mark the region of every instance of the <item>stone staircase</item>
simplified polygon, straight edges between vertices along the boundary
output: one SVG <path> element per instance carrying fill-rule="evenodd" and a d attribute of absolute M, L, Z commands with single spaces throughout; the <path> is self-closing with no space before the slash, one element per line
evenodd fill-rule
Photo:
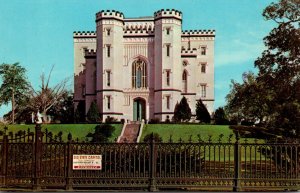
<path fill-rule="evenodd" d="M 138 134 L 139 136 L 140 124 L 138 123 L 131 123 L 127 124 L 124 131 L 122 136 L 120 136 L 120 140 L 117 142 L 122 143 L 133 143 L 137 142 Z"/>

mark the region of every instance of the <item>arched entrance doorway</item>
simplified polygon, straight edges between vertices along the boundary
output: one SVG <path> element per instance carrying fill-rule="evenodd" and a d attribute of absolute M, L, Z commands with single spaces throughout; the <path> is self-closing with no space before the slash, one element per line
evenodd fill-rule
<path fill-rule="evenodd" d="M 144 99 L 140 98 L 136 98 L 135 100 L 134 98 L 133 107 L 133 121 L 141 121 L 143 118 L 145 121 L 146 115 L 146 101 Z"/>

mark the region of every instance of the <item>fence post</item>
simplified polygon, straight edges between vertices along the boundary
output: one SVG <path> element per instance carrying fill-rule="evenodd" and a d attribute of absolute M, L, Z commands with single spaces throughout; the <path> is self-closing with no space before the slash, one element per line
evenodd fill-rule
<path fill-rule="evenodd" d="M 240 140 L 240 136 L 239 131 L 235 131 L 236 141 L 234 145 L 234 184 L 233 191 L 237 192 L 241 191 L 241 185 L 240 181 L 241 175 L 241 151 Z"/>
<path fill-rule="evenodd" d="M 73 190 L 72 183 L 72 174 L 73 176 L 72 170 L 73 172 L 72 167 L 73 158 L 72 143 L 72 137 L 71 133 L 68 134 L 67 151 L 67 155 L 66 172 L 66 190 L 71 191 Z"/>
<path fill-rule="evenodd" d="M 6 186 L 6 182 L 7 168 L 7 161 L 8 157 L 7 159 L 8 145 L 8 137 L 5 133 L 3 137 L 2 148 L 2 152 L 1 156 L 2 161 L 1 170 L 2 185 L 5 186 Z"/>
<path fill-rule="evenodd" d="M 157 191 L 156 184 L 156 178 L 155 180 L 156 174 L 156 151 L 155 153 L 156 149 L 155 146 L 156 146 L 153 132 L 151 136 L 150 149 L 150 163 L 151 161 L 150 168 L 150 182 L 149 191 L 153 192 L 156 191 Z"/>
<path fill-rule="evenodd" d="M 40 177 L 41 179 L 41 163 L 42 145 L 42 137 L 43 135 L 41 130 L 41 126 L 40 124 L 36 124 L 35 129 L 35 152 L 34 173 L 34 182 L 33 189 L 38 191 L 41 190 Z"/>

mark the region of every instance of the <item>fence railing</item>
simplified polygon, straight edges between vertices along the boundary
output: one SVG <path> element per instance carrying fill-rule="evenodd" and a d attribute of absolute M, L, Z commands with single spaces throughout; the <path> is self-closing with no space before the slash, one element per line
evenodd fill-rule
<path fill-rule="evenodd" d="M 250 142 L 241 142 L 237 133 L 235 140 L 213 142 L 212 140 L 195 142 L 161 143 L 153 140 L 148 143 L 97 143 L 75 142 L 70 134 L 67 141 L 44 139 L 52 135 L 42 132 L 40 126 L 37 125 L 34 137 L 16 136 L 22 140 L 17 141 L 5 134 L 0 144 L 1 157 L 0 162 L 0 184 L 2 188 L 16 187 L 31 188 L 36 190 L 56 188 L 73 189 L 113 189 L 117 190 L 130 189 L 139 189 L 153 191 L 171 189 L 189 189 L 193 190 L 204 189 L 212 189 L 240 191 L 251 190 L 300 190 L 300 147 L 299 140 L 265 142 L 254 140 Z M 102 170 L 72 170 L 73 154 L 89 154 L 102 155 Z M 34 134 L 27 132 L 31 136 Z"/>

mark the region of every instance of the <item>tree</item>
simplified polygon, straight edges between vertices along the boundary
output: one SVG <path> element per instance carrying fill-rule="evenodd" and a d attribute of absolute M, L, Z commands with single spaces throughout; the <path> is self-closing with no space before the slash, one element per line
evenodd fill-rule
<path fill-rule="evenodd" d="M 175 106 L 174 111 L 173 121 L 176 122 L 180 122 L 181 121 L 180 116 L 181 116 L 180 113 L 180 109 L 178 101 Z"/>
<path fill-rule="evenodd" d="M 74 118 L 76 123 L 85 122 L 85 101 L 79 101 L 74 114 Z"/>
<path fill-rule="evenodd" d="M 191 115 L 191 110 L 188 103 L 186 98 L 184 97 L 183 97 L 180 102 L 178 105 L 178 102 L 175 106 L 174 113 L 173 121 L 174 120 L 175 122 L 188 121 L 190 120 L 192 113 Z"/>
<path fill-rule="evenodd" d="M 68 91 L 66 90 L 66 86 L 68 81 L 68 77 L 60 82 L 53 87 L 51 88 L 49 84 L 54 66 L 53 65 L 49 73 L 48 78 L 45 77 L 45 73 L 42 73 L 41 78 L 40 76 L 41 80 L 40 90 L 35 90 L 32 86 L 31 89 L 31 100 L 29 104 L 31 108 L 37 111 L 39 110 L 43 116 L 43 120 L 44 122 L 48 122 L 50 121 L 47 116 L 48 111 L 55 105 L 59 102 Z"/>
<path fill-rule="evenodd" d="M 266 127 L 274 131 L 284 130 L 283 135 L 290 135 L 290 133 L 294 133 L 294 137 L 300 136 L 299 124 L 295 124 L 300 120 L 299 112 L 300 98 L 299 99 L 300 71 L 300 4 L 299 0 L 281 0 L 277 3 L 272 3 L 264 10 L 263 15 L 266 20 L 271 20 L 277 23 L 278 26 L 273 29 L 264 39 L 264 42 L 266 49 L 259 58 L 255 61 L 255 65 L 259 70 L 257 81 L 265 83 L 265 90 L 268 90 L 270 94 L 271 103 L 268 104 L 268 109 Z M 288 113 L 288 111 L 296 112 L 294 113 Z"/>
<path fill-rule="evenodd" d="M 299 0 L 280 0 L 276 3 L 272 3 L 263 10 L 263 17 L 267 20 L 271 20 L 278 24 L 264 39 L 266 49 L 262 54 L 255 62 L 255 66 L 259 71 L 257 76 L 247 77 L 242 84 L 233 83 L 233 88 L 227 98 L 228 103 L 226 108 L 231 113 L 236 112 L 240 118 L 257 121 L 271 132 L 280 134 L 291 137 L 291 133 L 295 137 L 300 137 L 300 131 L 299 124 L 300 88 L 300 32 L 299 28 L 300 24 L 300 4 Z"/>
<path fill-rule="evenodd" d="M 69 92 L 65 92 L 61 98 L 57 103 L 57 104 L 51 107 L 48 112 L 48 115 L 52 116 L 55 121 L 58 121 L 62 123 L 73 123 L 74 121 L 74 109 L 73 94 Z"/>
<path fill-rule="evenodd" d="M 225 107 L 225 109 L 231 121 L 235 120 L 234 121 L 238 123 L 245 122 L 259 122 L 263 121 L 267 114 L 268 110 L 268 105 L 271 101 L 270 91 L 266 90 L 264 83 L 257 80 L 257 76 L 255 76 L 253 72 L 247 72 L 242 75 L 243 83 L 238 83 L 232 80 L 230 93 L 226 96 L 227 104 Z"/>
<path fill-rule="evenodd" d="M 110 137 L 111 137 L 114 131 L 115 131 L 115 127 L 109 124 L 103 124 L 101 125 L 97 125 L 95 128 L 95 129 L 94 133 L 90 133 L 85 137 L 90 138 L 91 138 L 90 142 L 108 142 Z"/>
<path fill-rule="evenodd" d="M 215 124 L 218 125 L 225 125 L 229 123 L 227 118 L 223 107 L 220 107 L 215 111 L 214 116 Z"/>
<path fill-rule="evenodd" d="M 90 122 L 94 123 L 98 121 L 99 121 L 100 115 L 97 105 L 95 101 L 93 101 L 90 106 L 89 110 L 87 114 L 87 120 Z"/>
<path fill-rule="evenodd" d="M 201 99 L 199 99 L 196 104 L 196 119 L 202 122 L 206 123 L 210 123 L 211 119 L 210 115 L 206 107 L 203 103 Z"/>
<path fill-rule="evenodd" d="M 27 77 L 25 76 L 26 70 L 25 68 L 20 66 L 18 62 L 13 64 L 4 64 L 0 65 L 0 75 L 2 79 L 2 83 L 0 89 L 0 105 L 4 104 L 6 105 L 10 102 L 11 102 L 12 108 L 12 116 L 11 120 L 14 125 L 15 119 L 15 110 L 22 100 L 26 95 L 28 93 L 29 85 L 28 80 L 27 82 Z"/>

